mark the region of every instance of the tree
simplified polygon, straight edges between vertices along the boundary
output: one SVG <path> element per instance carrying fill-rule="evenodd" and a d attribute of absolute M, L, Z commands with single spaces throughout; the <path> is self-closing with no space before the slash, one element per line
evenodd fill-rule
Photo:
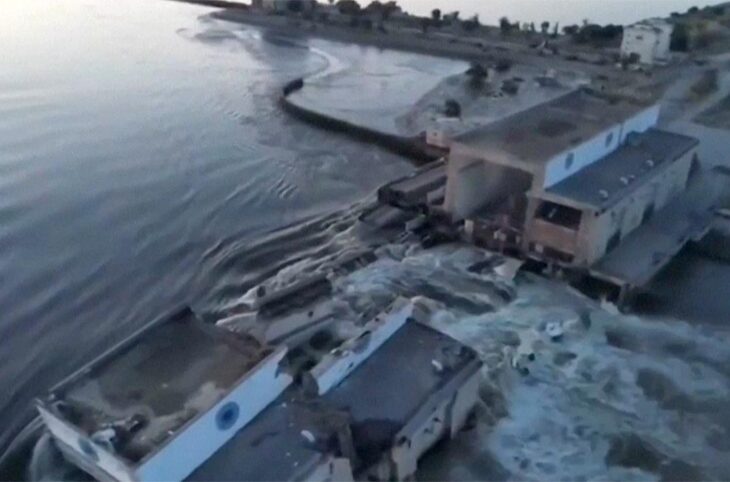
<path fill-rule="evenodd" d="M 431 24 L 431 19 L 426 17 L 422 17 L 420 20 L 420 25 L 421 29 L 424 34 L 427 33 L 428 30 Z"/>
<path fill-rule="evenodd" d="M 290 12 L 297 13 L 301 13 L 303 10 L 303 5 L 302 1 L 294 0 L 288 0 L 287 5 L 287 10 Z"/>
<path fill-rule="evenodd" d="M 339 12 L 344 15 L 356 15 L 361 12 L 361 8 L 359 4 L 354 0 L 339 0 L 336 5 Z"/>
<path fill-rule="evenodd" d="M 432 11 L 431 16 L 434 21 L 440 21 L 441 19 L 442 14 L 440 9 L 437 8 Z"/>
<path fill-rule="evenodd" d="M 466 72 L 466 74 L 469 78 L 469 84 L 472 89 L 477 90 L 481 90 L 484 86 L 486 80 L 488 76 L 488 72 L 483 65 L 477 62 L 472 62 L 471 66 Z"/>
<path fill-rule="evenodd" d="M 536 27 L 534 22 L 530 22 L 529 26 L 529 30 L 534 33 L 536 32 Z"/>
<path fill-rule="evenodd" d="M 546 21 L 543 21 L 541 24 L 541 32 L 543 35 L 547 35 L 550 27 L 550 22 Z"/>
<path fill-rule="evenodd" d="M 462 112 L 461 106 L 456 100 L 452 99 L 446 99 L 444 107 L 444 114 L 448 117 L 461 117 L 461 110 Z"/>
<path fill-rule="evenodd" d="M 497 72 L 505 72 L 510 70 L 512 66 L 512 62 L 510 59 L 506 58 L 501 58 L 495 63 L 495 68 Z"/>
<path fill-rule="evenodd" d="M 500 19 L 499 24 L 502 35 L 508 35 L 512 29 L 512 25 L 507 17 L 506 16 L 501 18 Z"/>
<path fill-rule="evenodd" d="M 566 35 L 574 36 L 579 33 L 580 27 L 577 25 L 571 25 L 563 27 L 563 33 Z"/>
<path fill-rule="evenodd" d="M 692 6 L 694 7 L 689 8 L 687 12 L 687 13 L 692 14 L 698 13 L 699 12 L 699 8 L 696 6 Z"/>
<path fill-rule="evenodd" d="M 480 25 L 479 19 L 478 15 L 474 15 L 473 17 L 468 20 L 467 20 L 462 23 L 462 26 L 465 31 L 470 32 L 476 30 Z"/>
<path fill-rule="evenodd" d="M 559 29 L 559 24 L 557 21 L 554 25 L 552 34 L 551 35 L 552 38 L 556 38 L 558 37 Z"/>

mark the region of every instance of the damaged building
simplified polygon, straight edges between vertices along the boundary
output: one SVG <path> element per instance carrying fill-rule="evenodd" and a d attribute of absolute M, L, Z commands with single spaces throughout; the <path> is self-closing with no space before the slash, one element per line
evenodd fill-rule
<path fill-rule="evenodd" d="M 36 406 L 57 447 L 69 462 L 99 480 L 150 481 L 169 480 L 302 480 L 315 481 L 366 480 L 411 480 L 422 455 L 439 440 L 452 437 L 464 427 L 477 401 L 481 362 L 476 352 L 444 334 L 416 320 L 415 307 L 409 300 L 400 299 L 345 339 L 328 338 L 329 344 L 312 339 L 271 345 L 255 337 L 203 323 L 188 309 L 152 323 L 52 389 Z"/>
<path fill-rule="evenodd" d="M 697 139 L 657 129 L 659 106 L 638 104 L 582 90 L 578 90 L 456 138 L 452 145 L 447 167 L 447 179 L 442 212 L 454 223 L 464 223 L 466 238 L 485 247 L 558 266 L 583 270 L 592 276 L 616 286 L 623 292 L 644 284 L 688 242 L 705 234 L 711 221 L 711 196 L 698 196 L 690 190 L 691 179 L 699 170 Z"/>

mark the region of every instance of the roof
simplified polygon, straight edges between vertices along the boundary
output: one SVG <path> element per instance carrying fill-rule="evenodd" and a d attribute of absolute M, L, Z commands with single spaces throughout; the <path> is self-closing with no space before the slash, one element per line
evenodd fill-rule
<path fill-rule="evenodd" d="M 307 427 L 303 420 L 296 416 L 297 390 L 290 388 L 261 413 L 189 476 L 187 480 L 216 481 L 281 481 L 297 479 L 296 475 L 305 471 L 325 456 L 318 449 L 310 445 L 301 432 Z"/>
<path fill-rule="evenodd" d="M 270 353 L 253 338 L 243 337 L 203 324 L 190 309 L 185 309 L 173 315 L 154 322 L 119 345 L 54 389 L 51 394 L 50 403 L 68 422 L 90 435 L 111 424 L 119 423 L 133 416 L 142 416 L 145 420 L 144 426 L 121 445 L 115 448 L 120 456 L 129 461 L 136 463 L 152 452 L 197 415 L 208 410 L 240 382 L 240 380 Z"/>
<path fill-rule="evenodd" d="M 465 375 L 475 374 L 481 364 L 475 351 L 439 331 L 415 321 L 408 321 L 348 377 L 321 397 L 309 400 L 294 387 L 283 394 L 189 477 L 193 480 L 290 480 L 314 465 L 335 447 L 327 443 L 340 424 L 348 424 L 359 459 L 366 464 L 389 447 L 395 435 L 413 419 L 429 398 L 445 390 L 449 397 L 453 397 L 452 382 L 465 382 Z M 302 432 L 314 435 L 318 443 L 309 442 Z M 434 362 L 439 363 L 443 370 L 435 370 Z"/>
<path fill-rule="evenodd" d="M 627 143 L 612 153 L 588 166 L 546 190 L 547 193 L 585 205 L 598 210 L 606 209 L 629 194 L 662 171 L 660 168 L 676 160 L 698 144 L 698 139 L 653 128 L 639 134 L 632 134 Z"/>
<path fill-rule="evenodd" d="M 543 165 L 553 157 L 582 143 L 589 140 L 598 134 L 622 122 L 648 107 L 599 95 L 583 89 L 579 89 L 545 103 L 541 104 L 455 138 L 453 142 L 465 147 L 490 153 L 498 152 L 515 161 L 533 165 Z"/>

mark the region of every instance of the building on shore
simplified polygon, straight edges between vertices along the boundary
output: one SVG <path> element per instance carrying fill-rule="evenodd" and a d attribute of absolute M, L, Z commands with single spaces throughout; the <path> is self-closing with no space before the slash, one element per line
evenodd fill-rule
<path fill-rule="evenodd" d="M 670 59 L 670 44 L 673 28 L 672 24 L 663 19 L 648 19 L 626 27 L 624 29 L 621 47 L 621 56 L 624 58 L 636 58 L 640 63 L 649 65 L 667 63 Z"/>
<path fill-rule="evenodd" d="M 269 344 L 246 332 L 235 332 L 201 322 L 189 308 L 155 321 L 53 388 L 37 405 L 48 431 L 65 459 L 99 480 L 140 481 L 219 480 L 288 480 L 313 481 L 378 480 L 412 480 L 420 457 L 439 440 L 451 438 L 465 425 L 477 402 L 481 362 L 476 352 L 435 329 L 417 321 L 417 307 L 403 298 L 344 338 L 322 330 L 299 342 L 303 327 L 295 324 L 279 343 Z"/>
<path fill-rule="evenodd" d="M 454 222 L 463 222 L 466 236 L 477 244 L 556 266 L 580 269 L 623 290 L 643 285 L 690 240 L 704 234 L 709 225 L 709 207 L 706 201 L 698 202 L 688 188 L 691 175 L 698 167 L 696 139 L 657 129 L 659 105 L 641 105 L 579 90 L 453 139 L 447 166 L 447 178 L 443 213 Z"/>

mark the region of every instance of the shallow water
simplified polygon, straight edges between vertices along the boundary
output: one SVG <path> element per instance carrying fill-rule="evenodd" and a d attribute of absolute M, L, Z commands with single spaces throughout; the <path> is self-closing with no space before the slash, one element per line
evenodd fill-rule
<path fill-rule="evenodd" d="M 0 171 L 0 323 L 0 382 L 5 388 L 0 395 L 0 449 L 28 419 L 32 398 L 143 324 L 185 302 L 210 312 L 239 294 L 247 278 L 274 267 L 304 243 L 318 244 L 317 232 L 299 234 L 288 240 L 289 249 L 262 246 L 257 240 L 271 230 L 344 208 L 374 190 L 378 185 L 413 169 L 406 160 L 372 147 L 305 126 L 281 113 L 276 103 L 279 88 L 293 77 L 327 68 L 327 59 L 301 41 L 289 41 L 240 26 L 199 18 L 211 10 L 165 1 L 5 0 L 0 15 Z M 330 45 L 319 41 L 319 50 Z"/>

